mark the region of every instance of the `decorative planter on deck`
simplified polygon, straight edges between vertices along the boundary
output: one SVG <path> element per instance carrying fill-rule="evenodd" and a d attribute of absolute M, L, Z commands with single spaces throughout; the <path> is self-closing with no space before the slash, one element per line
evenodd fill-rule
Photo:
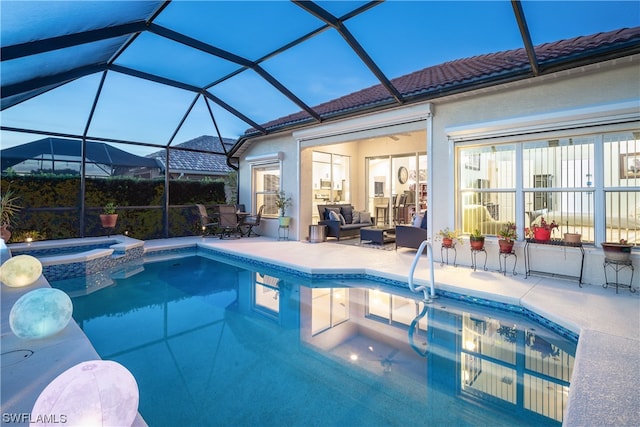
<path fill-rule="evenodd" d="M 570 245 L 579 245 L 581 242 L 581 234 L 579 233 L 565 233 L 564 236 L 564 242 Z"/>
<path fill-rule="evenodd" d="M 551 238 L 551 230 L 540 227 L 534 227 L 534 237 L 536 241 L 543 242 L 549 241 Z"/>
<path fill-rule="evenodd" d="M 513 251 L 514 241 L 512 240 L 500 239 L 498 240 L 499 246 L 499 252 L 501 253 L 505 253 L 509 254 Z"/>
<path fill-rule="evenodd" d="M 625 262 L 630 260 L 631 252 L 633 245 L 628 244 L 614 243 L 608 243 L 607 242 L 600 244 L 602 245 L 605 257 L 606 258 L 613 261 Z"/>

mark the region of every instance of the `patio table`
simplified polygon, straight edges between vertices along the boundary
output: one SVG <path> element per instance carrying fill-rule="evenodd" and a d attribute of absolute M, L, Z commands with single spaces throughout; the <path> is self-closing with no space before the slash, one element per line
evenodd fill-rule
<path fill-rule="evenodd" d="M 395 242 L 395 235 L 389 235 L 388 233 L 395 230 L 393 227 L 385 226 L 375 226 L 371 227 L 365 227 L 360 229 L 360 241 L 369 241 L 372 243 L 383 245 L 383 244 Z"/>

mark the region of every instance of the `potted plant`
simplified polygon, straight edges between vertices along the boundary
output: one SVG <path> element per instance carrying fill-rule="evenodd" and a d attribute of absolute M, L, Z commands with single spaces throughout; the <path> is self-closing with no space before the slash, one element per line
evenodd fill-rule
<path fill-rule="evenodd" d="M 482 250 L 484 246 L 485 237 L 481 232 L 479 229 L 475 229 L 473 233 L 471 233 L 470 238 L 470 245 L 472 250 Z"/>
<path fill-rule="evenodd" d="M 280 226 L 288 227 L 290 222 L 290 217 L 286 216 L 286 208 L 292 204 L 291 197 L 287 197 L 284 191 L 279 191 L 281 192 L 276 193 L 276 198 L 275 202 L 276 206 L 280 212 L 279 222 Z"/>
<path fill-rule="evenodd" d="M 567 245 L 580 245 L 581 243 L 581 234 L 579 233 L 564 233 L 564 240 Z"/>
<path fill-rule="evenodd" d="M 0 237 L 7 243 L 11 237 L 11 233 L 9 228 L 14 220 L 16 219 L 21 206 L 17 205 L 19 198 L 9 187 L 4 194 L 0 194 Z"/>
<path fill-rule="evenodd" d="M 533 225 L 533 231 L 534 239 L 538 242 L 546 242 L 550 240 L 553 229 L 558 228 L 558 224 L 554 220 L 548 223 L 543 216 L 542 218 L 541 216 L 540 225 Z"/>
<path fill-rule="evenodd" d="M 118 216 L 116 212 L 117 207 L 114 202 L 108 202 L 103 208 L 103 212 L 100 216 L 101 223 L 103 228 L 115 228 Z"/>
<path fill-rule="evenodd" d="M 500 239 L 498 240 L 500 253 L 512 253 L 514 244 L 517 238 L 516 227 L 515 223 L 511 222 L 507 222 L 497 233 Z"/>
<path fill-rule="evenodd" d="M 447 227 L 446 229 L 441 229 L 438 233 L 442 240 L 442 247 L 449 248 L 453 247 L 458 239 L 458 235 L 456 231 L 451 229 Z"/>
<path fill-rule="evenodd" d="M 621 239 L 618 243 L 612 242 L 607 242 L 601 243 L 604 253 L 604 257 L 612 261 L 622 262 L 626 262 L 630 261 L 631 251 L 634 245 L 628 244 L 625 239 Z"/>

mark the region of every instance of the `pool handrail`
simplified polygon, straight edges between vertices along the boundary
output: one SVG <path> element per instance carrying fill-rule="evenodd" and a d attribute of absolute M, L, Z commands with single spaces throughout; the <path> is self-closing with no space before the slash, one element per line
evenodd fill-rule
<path fill-rule="evenodd" d="M 416 293 L 423 292 L 425 302 L 429 302 L 435 298 L 434 277 L 433 252 L 431 244 L 426 240 L 424 240 L 419 247 L 410 268 L 408 276 L 408 284 L 411 291 Z M 428 248 L 427 255 L 429 260 L 430 276 L 430 297 L 427 293 L 427 286 L 421 285 L 416 287 L 413 282 L 415 269 L 420 258 L 426 246 Z"/>

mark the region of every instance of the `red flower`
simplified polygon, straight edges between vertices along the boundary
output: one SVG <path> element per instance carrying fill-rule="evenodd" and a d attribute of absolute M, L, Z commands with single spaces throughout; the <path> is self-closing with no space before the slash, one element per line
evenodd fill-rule
<path fill-rule="evenodd" d="M 549 223 L 546 221 L 544 217 L 541 217 L 540 224 L 541 225 L 534 225 L 533 228 L 535 233 L 535 229 L 540 228 L 551 231 L 552 230 L 559 227 L 555 220 L 554 220 Z"/>

